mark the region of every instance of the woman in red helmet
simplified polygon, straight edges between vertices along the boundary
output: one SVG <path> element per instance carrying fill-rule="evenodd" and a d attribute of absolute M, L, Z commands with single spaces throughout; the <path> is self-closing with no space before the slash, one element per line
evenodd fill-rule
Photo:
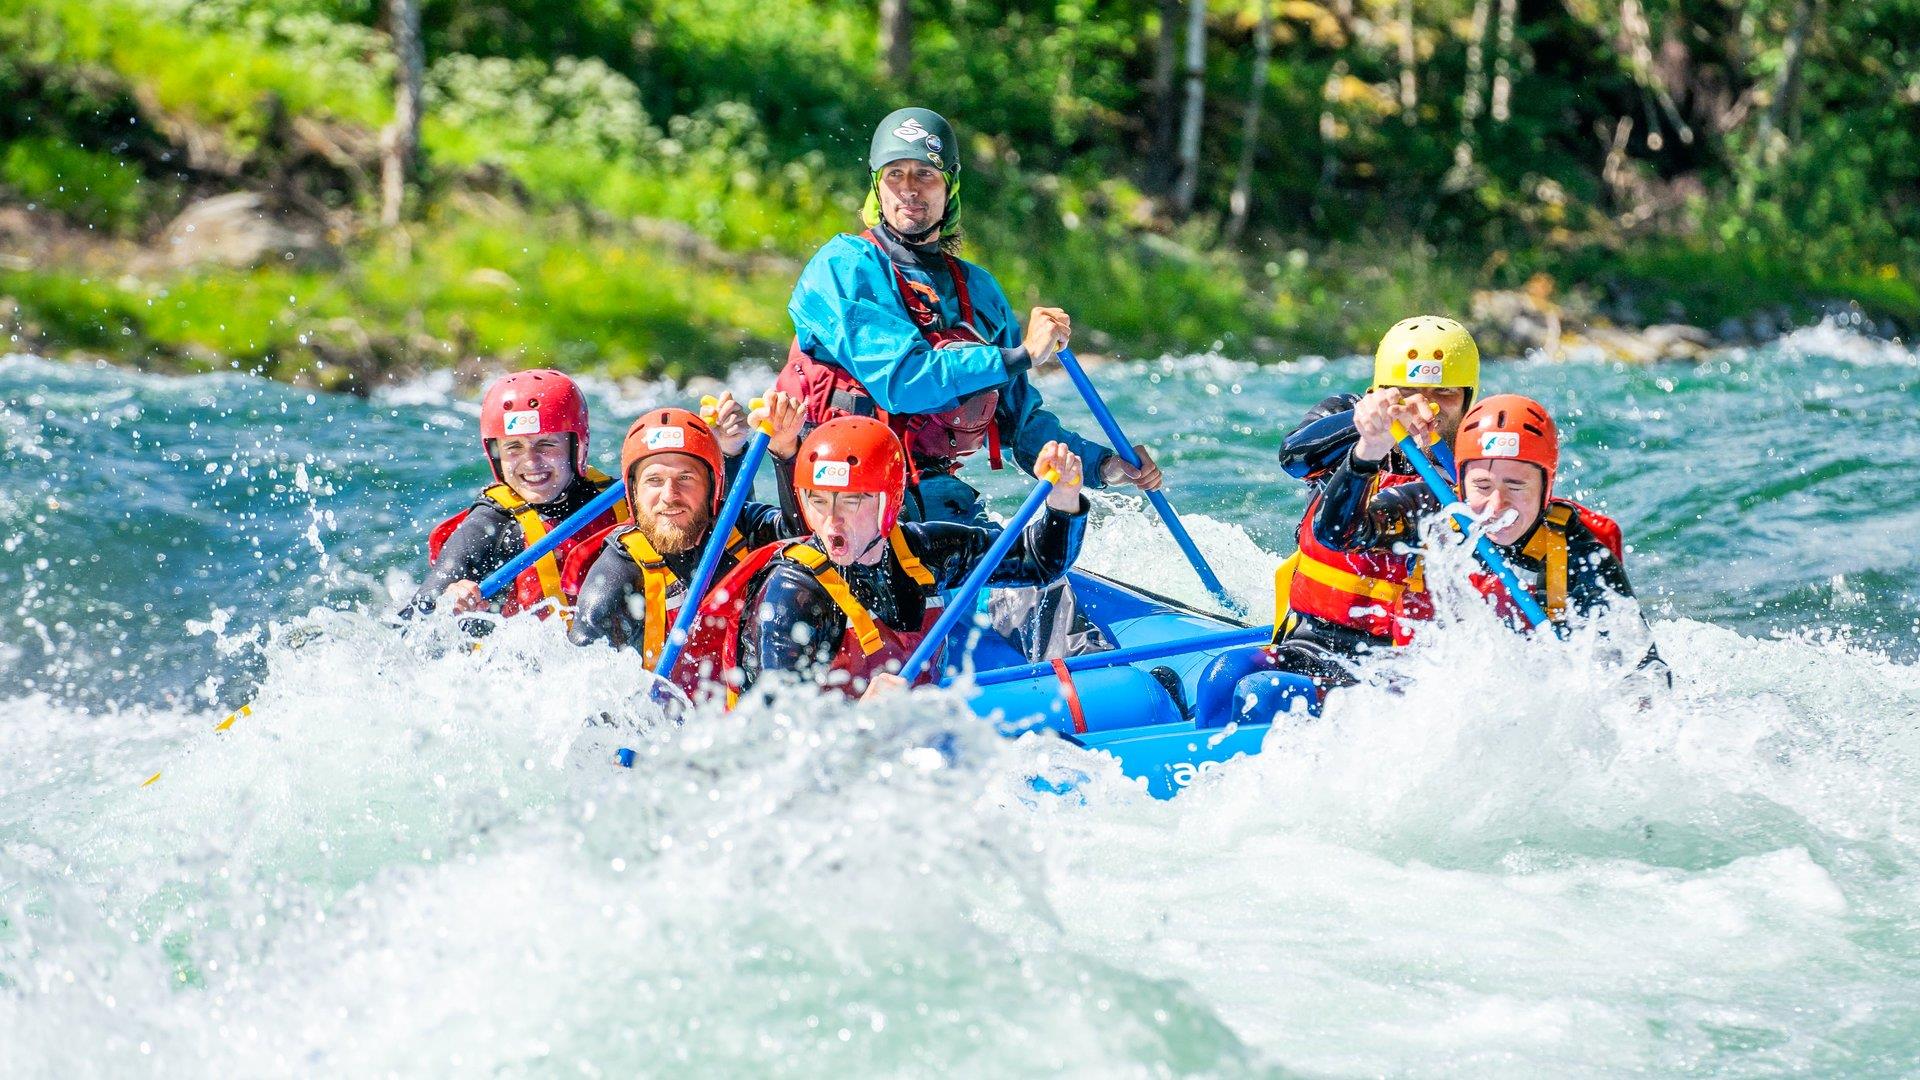
<path fill-rule="evenodd" d="M 1460 470 L 1462 500 L 1489 529 L 1487 534 L 1558 628 L 1571 617 L 1592 615 L 1634 595 L 1622 563 L 1618 527 L 1574 502 L 1552 496 L 1559 458 L 1557 427 L 1540 403 L 1519 395 L 1503 394 L 1476 403 L 1460 421 L 1453 451 Z M 1369 482 L 1395 445 L 1390 424 L 1416 420 L 1403 406 L 1355 414 L 1358 442 L 1327 482 L 1312 525 L 1315 538 L 1336 551 L 1389 553 L 1419 544 L 1421 524 L 1442 509 L 1425 485 L 1402 485 L 1369 493 Z M 1510 618 L 1515 614 L 1501 586 L 1489 574 L 1475 576 L 1476 585 Z M 1671 681 L 1651 642 L 1641 665 Z M 1410 576 L 1407 596 L 1425 598 L 1417 562 Z"/>
<path fill-rule="evenodd" d="M 613 481 L 588 465 L 588 408 L 575 382 L 556 370 L 535 370 L 511 374 L 493 383 L 482 400 L 481 440 L 494 480 L 472 506 L 436 527 L 429 541 L 431 569 L 402 615 L 431 612 L 443 603 L 456 612 L 478 611 L 488 603 L 480 594 L 479 582 L 546 535 L 548 530 L 581 509 Z M 590 532 L 626 518 L 624 505 L 589 526 L 519 576 L 500 601 L 502 614 L 537 608 L 565 612 L 567 601 L 561 582 L 561 568 L 571 548 Z"/>
<path fill-rule="evenodd" d="M 794 483 L 811 537 L 805 541 L 759 552 L 715 591 L 745 599 L 727 668 L 738 667 L 740 684 L 749 685 L 765 671 L 795 671 L 853 695 L 864 692 L 877 675 L 898 668 L 939 616 L 940 590 L 957 585 L 977 564 L 998 535 L 995 531 L 952 523 L 900 523 L 907 471 L 903 446 L 886 424 L 873 418 L 843 417 L 824 423 L 805 440 L 796 459 Z M 1035 471 L 1057 470 L 1059 478 L 1040 512 L 990 579 L 994 584 L 1028 586 L 1048 584 L 1062 576 L 1078 554 L 1086 522 L 1081 459 L 1056 441 L 1040 450 Z"/>
<path fill-rule="evenodd" d="M 584 544 L 566 564 L 564 577 L 577 586 L 578 602 L 569 638 L 582 646 L 598 641 L 639 650 L 650 669 L 655 664 L 688 585 L 695 573 L 738 460 L 724 455 L 724 442 L 702 418 L 685 409 L 659 408 L 636 418 L 623 441 L 621 464 L 632 521 Z M 768 449 L 777 461 L 782 507 L 750 501 L 744 504 L 718 571 L 722 576 L 752 549 L 804 533 L 790 488 L 791 463 L 805 415 L 799 399 L 774 390 L 751 422 L 768 422 L 774 435 Z"/>

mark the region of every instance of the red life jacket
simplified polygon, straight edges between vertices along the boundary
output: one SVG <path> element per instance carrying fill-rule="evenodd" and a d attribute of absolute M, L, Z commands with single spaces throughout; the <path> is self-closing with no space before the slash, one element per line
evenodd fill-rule
<path fill-rule="evenodd" d="M 752 551 L 712 588 L 703 602 L 686 654 L 718 659 L 718 664 L 705 668 L 696 681 L 724 685 L 729 708 L 738 698 L 741 623 L 755 579 L 778 557 L 811 573 L 846 617 L 847 624 L 830 669 L 847 673 L 844 680 L 835 680 L 838 689 L 856 698 L 877 671 L 898 671 L 939 618 L 943 603 L 934 578 L 908 544 L 903 530 L 896 526 L 888 537 L 893 558 L 920 589 L 925 607 L 921 624 L 913 630 L 896 629 L 878 621 L 860 604 L 828 558 L 819 550 L 803 543 L 780 541 Z M 916 679 L 916 686 L 933 681 L 939 664 L 935 662 Z"/>
<path fill-rule="evenodd" d="M 807 354 L 795 339 L 774 387 L 804 400 L 808 425 L 817 425 L 843 415 L 873 416 L 890 425 L 907 450 L 912 480 L 917 483 L 922 461 L 931 465 L 930 471 L 951 472 L 967 457 L 986 447 L 994 470 L 1002 467 L 999 429 L 995 419 L 1000 393 L 993 388 L 970 395 L 952 408 L 933 414 L 899 415 L 880 409 L 866 388 L 845 369 Z M 987 343 L 973 327 L 974 313 L 962 263 L 943 253 L 956 287 L 961 320 L 953 327 L 941 328 L 936 296 L 929 287 L 910 279 L 888 259 L 900 300 L 931 347 Z M 871 229 L 859 235 L 887 255 Z"/>
<path fill-rule="evenodd" d="M 1276 636 L 1284 632 L 1292 618 L 1308 616 L 1356 630 L 1383 641 L 1396 640 L 1400 633 L 1398 623 L 1401 618 L 1430 618 L 1432 610 L 1424 592 L 1408 598 L 1409 559 L 1384 552 L 1339 552 L 1326 547 L 1314 537 L 1311 525 L 1322 496 L 1314 495 L 1296 531 L 1296 552 L 1282 563 L 1276 574 Z M 1374 478 L 1368 494 L 1369 501 L 1378 491 L 1414 481 L 1416 477 L 1382 472 Z"/>
<path fill-rule="evenodd" d="M 501 611 L 504 616 L 538 608 L 543 618 L 551 611 L 558 611 L 564 620 L 570 620 L 572 599 L 578 593 L 564 588 L 561 566 L 586 537 L 601 533 L 628 519 L 628 508 L 623 501 L 604 513 L 519 574 L 502 600 Z M 484 488 L 481 499 L 513 517 L 520 526 L 528 549 L 546 536 L 550 522 L 503 481 Z M 472 510 L 471 506 L 437 525 L 429 537 L 430 562 L 438 559 L 442 547 Z M 589 467 L 585 478 L 602 492 L 613 479 Z"/>
<path fill-rule="evenodd" d="M 610 546 L 620 544 L 640 570 L 640 590 L 643 601 L 641 654 L 645 665 L 651 670 L 656 664 L 685 599 L 685 590 L 670 596 L 671 587 L 681 580 L 637 527 L 614 525 L 594 534 L 570 553 L 562 572 L 562 585 L 568 595 L 576 598 L 591 568 Z M 746 553 L 746 541 L 736 529 L 731 531 L 716 574 L 725 575 Z M 690 635 L 689 646 L 676 663 L 675 674 L 690 670 L 686 658 L 693 642 Z M 690 693 L 694 686 L 683 684 Z"/>

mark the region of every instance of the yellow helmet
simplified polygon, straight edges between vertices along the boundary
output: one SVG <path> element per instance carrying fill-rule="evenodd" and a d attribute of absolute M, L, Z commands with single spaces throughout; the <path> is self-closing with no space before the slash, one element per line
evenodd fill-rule
<path fill-rule="evenodd" d="M 1458 321 L 1441 316 L 1416 316 L 1397 323 L 1383 336 L 1376 352 L 1372 387 L 1465 387 L 1470 398 L 1477 395 L 1480 378 L 1480 354 L 1472 336 Z"/>

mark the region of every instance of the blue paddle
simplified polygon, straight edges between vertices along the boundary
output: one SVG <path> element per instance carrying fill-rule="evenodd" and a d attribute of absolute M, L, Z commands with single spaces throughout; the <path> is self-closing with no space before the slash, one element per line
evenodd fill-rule
<path fill-rule="evenodd" d="M 1475 552 L 1483 563 L 1496 574 L 1523 615 L 1530 628 L 1546 624 L 1550 618 L 1530 593 L 1519 581 L 1515 573 L 1489 538 L 1483 533 L 1475 536 Z M 1399 447 L 1436 499 L 1445 507 L 1458 504 L 1459 498 L 1450 482 L 1439 473 L 1397 419 L 1390 429 Z M 1452 510 L 1450 514 L 1456 526 L 1465 534 L 1472 535 L 1471 530 L 1475 522 L 1464 511 Z"/>
<path fill-rule="evenodd" d="M 719 515 L 714 522 L 709 540 L 654 671 L 660 678 L 667 678 L 688 642 L 699 604 L 712 581 L 734 525 L 742 511 L 752 486 L 752 480 L 769 449 L 772 433 L 771 422 L 764 422 L 758 429 L 746 449 L 736 480 L 730 489 Z M 753 404 L 757 408 L 761 403 L 756 400 Z"/>
<path fill-rule="evenodd" d="M 489 599 L 507 586 L 522 572 L 580 531 L 621 500 L 625 492 L 624 480 L 616 480 L 604 491 L 549 532 L 539 541 L 481 581 L 479 588 L 482 596 Z"/>
<path fill-rule="evenodd" d="M 735 523 L 743 509 L 755 475 L 769 449 L 772 433 L 771 422 L 762 422 L 746 449 L 742 462 L 718 516 L 713 523 L 709 539 L 653 672 L 658 680 L 654 687 L 655 701 L 665 702 L 657 695 L 663 688 L 680 698 L 680 692 L 669 675 L 688 643 L 700 603 L 713 579 Z M 632 768 L 637 755 L 630 747 L 617 748 L 615 759 L 621 767 Z M 714 400 L 709 398 L 702 401 L 703 417 Z M 763 403 L 757 398 L 751 406 L 758 409 Z"/>
<path fill-rule="evenodd" d="M 1229 594 L 1202 555 L 1163 492 L 1157 490 L 1143 492 L 1161 517 L 1203 584 L 1223 606 L 1236 615 L 1244 614 L 1245 607 Z M 1120 457 L 1131 467 L 1139 469 L 1142 462 L 1114 416 L 1070 349 L 1062 348 L 1057 353 L 1059 360 Z"/>
<path fill-rule="evenodd" d="M 926 667 L 960 619 L 973 613 L 976 597 L 1045 500 L 1058 479 L 1058 473 L 1050 468 L 993 542 L 981 560 L 949 599 L 941 616 L 911 654 L 899 674 L 910 685 Z"/>

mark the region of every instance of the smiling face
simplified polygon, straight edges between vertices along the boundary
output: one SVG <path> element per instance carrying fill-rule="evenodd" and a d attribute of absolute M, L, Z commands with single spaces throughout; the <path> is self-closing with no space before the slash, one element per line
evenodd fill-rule
<path fill-rule="evenodd" d="M 495 449 L 501 474 L 510 487 L 524 500 L 535 505 L 548 503 L 560 496 L 575 480 L 572 436 L 563 433 L 532 436 L 515 436 L 496 440 Z"/>
<path fill-rule="evenodd" d="M 914 235 L 930 229 L 945 216 L 948 200 L 947 180 L 943 173 L 926 162 L 904 159 L 889 163 L 881 169 L 877 184 L 880 207 L 885 221 L 897 234 Z"/>
<path fill-rule="evenodd" d="M 878 563 L 884 553 L 881 525 L 885 498 L 879 494 L 860 492 L 830 492 L 806 490 L 801 493 L 802 510 L 807 524 L 832 562 L 841 566 Z"/>
<path fill-rule="evenodd" d="M 647 458 L 630 479 L 629 489 L 634 501 L 637 525 L 658 552 L 665 555 L 689 550 L 701 542 L 712 519 L 712 493 L 708 465 L 699 458 L 688 454 L 666 453 Z"/>
<path fill-rule="evenodd" d="M 1530 463 L 1512 460 L 1476 460 L 1465 463 L 1463 479 L 1463 498 L 1471 510 L 1483 521 L 1494 521 L 1512 512 L 1512 523 L 1486 534 L 1495 544 L 1510 545 L 1523 538 L 1540 518 L 1546 497 L 1546 482 L 1544 470 Z"/>

